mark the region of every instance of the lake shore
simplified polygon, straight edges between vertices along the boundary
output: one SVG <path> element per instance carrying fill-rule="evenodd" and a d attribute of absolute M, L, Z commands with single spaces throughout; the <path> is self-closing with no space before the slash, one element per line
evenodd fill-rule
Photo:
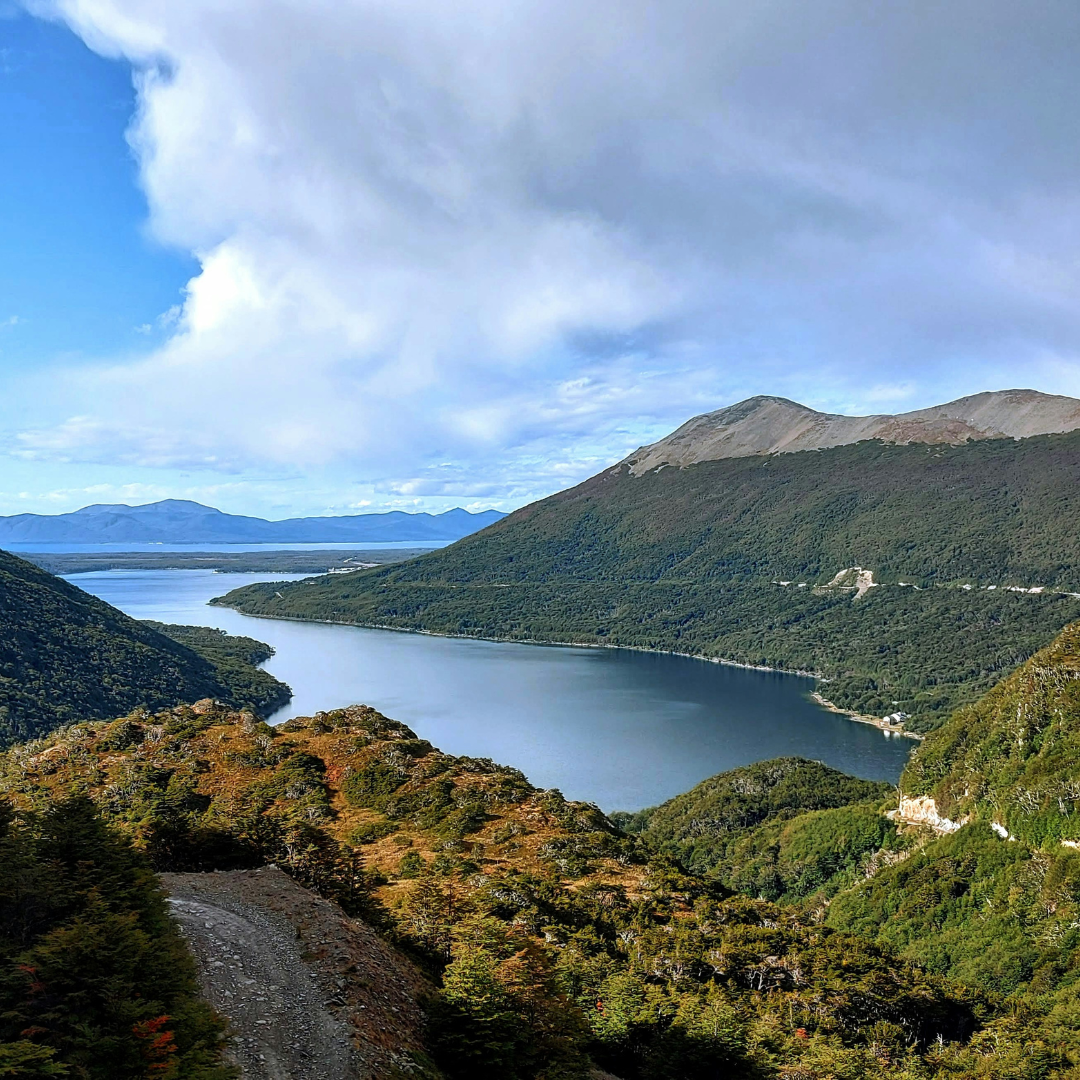
<path fill-rule="evenodd" d="M 876 727 L 880 730 L 921 742 L 925 738 L 921 734 L 907 730 L 901 725 L 893 724 L 883 718 L 877 718 L 843 709 L 827 699 L 817 691 L 813 691 L 810 696 L 818 704 L 828 711 L 843 715 L 856 722 L 867 724 Z"/>
<path fill-rule="evenodd" d="M 537 645 L 558 647 L 618 650 L 693 659 L 741 669 L 794 676 L 825 682 L 821 673 L 750 664 L 719 657 L 638 646 L 608 644 L 593 642 L 560 641 L 498 637 L 481 635 L 467 635 L 373 623 L 366 623 L 344 620 L 320 620 L 281 615 L 255 614 L 221 603 L 216 598 L 210 602 L 213 606 L 225 607 L 251 617 L 305 623 L 316 623 L 382 630 L 459 640 L 487 641 L 492 643 Z M 880 718 L 872 717 L 839 707 L 815 690 L 810 692 L 809 697 L 827 711 L 844 716 L 855 722 L 873 726 L 885 732 L 922 742 L 923 736 Z"/>

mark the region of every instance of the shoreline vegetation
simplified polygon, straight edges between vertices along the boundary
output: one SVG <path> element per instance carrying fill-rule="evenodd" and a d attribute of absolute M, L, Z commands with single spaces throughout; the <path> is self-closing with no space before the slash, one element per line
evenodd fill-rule
<path fill-rule="evenodd" d="M 418 543 L 415 547 L 395 549 L 329 549 L 301 551 L 277 550 L 250 552 L 217 552 L 211 551 L 159 552 L 17 553 L 19 557 L 51 573 L 61 576 L 115 570 L 208 570 L 220 573 L 309 573 L 313 575 L 347 572 L 406 561 L 436 549 Z"/>
<path fill-rule="evenodd" d="M 828 701 L 855 716 L 903 718 L 905 731 L 926 733 L 942 725 L 955 708 L 970 704 L 1080 617 L 1080 542 L 1068 526 L 1080 508 L 1080 430 L 1065 434 L 988 440 L 956 446 L 863 442 L 812 452 L 719 459 L 632 475 L 625 461 L 566 491 L 522 508 L 481 532 L 412 561 L 286 585 L 251 584 L 229 598 L 240 610 L 461 634 L 658 649 L 820 675 Z"/>
<path fill-rule="evenodd" d="M 15 556 L 0 553 L 0 747 L 31 739 L 64 725 L 113 716 L 140 706 L 158 708 L 208 697 L 219 698 L 236 708 L 247 707 L 259 712 L 268 707 L 278 707 L 292 695 L 287 686 L 256 666 L 273 653 L 269 646 L 251 639 L 233 637 L 210 629 L 140 622 L 101 600 Z"/>
<path fill-rule="evenodd" d="M 828 680 L 818 673 L 771 666 L 750 664 L 724 658 L 640 646 L 608 644 L 593 642 L 555 641 L 536 639 L 525 639 L 479 635 L 454 634 L 448 632 L 345 620 L 317 619 L 294 616 L 249 613 L 231 604 L 224 603 L 225 597 L 217 597 L 208 602 L 214 606 L 225 607 L 250 617 L 381 630 L 461 640 L 482 641 L 504 644 L 517 644 L 553 647 L 629 651 L 686 658 L 736 668 L 805 678 L 828 684 Z M 809 693 L 810 698 L 827 711 L 844 716 L 853 721 L 876 727 L 885 732 L 922 742 L 924 735 L 904 729 L 903 725 L 891 723 L 886 718 L 876 718 L 842 708 L 827 699 L 816 689 Z"/>

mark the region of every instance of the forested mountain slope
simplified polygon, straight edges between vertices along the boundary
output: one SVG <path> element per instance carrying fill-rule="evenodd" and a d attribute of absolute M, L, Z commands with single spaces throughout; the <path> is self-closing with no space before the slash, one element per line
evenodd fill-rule
<path fill-rule="evenodd" d="M 824 694 L 841 707 L 879 716 L 903 710 L 916 730 L 932 729 L 955 705 L 973 700 L 1080 615 L 1080 438 L 1080 431 L 1014 440 L 993 439 L 956 445 L 894 445 L 869 441 L 822 450 L 704 461 L 684 468 L 660 467 L 635 477 L 625 463 L 517 512 L 474 536 L 405 564 L 285 585 L 254 585 L 230 593 L 222 602 L 249 613 L 379 625 L 522 640 L 596 643 L 678 651 L 820 674 L 829 681 Z M 840 572 L 854 566 L 873 574 L 874 588 L 828 586 Z"/>
<path fill-rule="evenodd" d="M 363 706 L 291 721 L 278 730 L 206 704 L 75 727 L 0 757 L 0 787 L 20 808 L 45 803 L 73 785 L 84 787 L 105 814 L 135 839 L 159 869 L 214 869 L 274 862 L 304 883 L 377 921 L 426 964 L 439 988 L 429 1006 L 429 1046 L 450 1080 L 585 1080 L 597 1065 L 626 1080 L 836 1080 L 972 1080 L 1068 1080 L 1079 1061 L 1074 1033 L 985 991 L 930 974 L 863 937 L 823 926 L 815 913 L 736 895 L 708 876 L 686 872 L 639 837 L 627 836 L 594 808 L 533 787 L 520 772 L 487 761 L 444 755 L 406 728 Z M 750 806 L 750 817 L 803 799 L 796 781 L 788 794 Z"/>
<path fill-rule="evenodd" d="M 906 798 L 931 797 L 939 816 L 955 821 L 980 819 L 1027 843 L 1053 846 L 1062 840 L 1080 847 L 1080 626 L 1073 625 L 975 704 L 959 710 L 914 755 L 902 776 L 901 789 Z"/>
<path fill-rule="evenodd" d="M 930 826 L 883 813 L 896 799 L 864 798 L 853 781 L 813 763 L 790 760 L 764 763 L 717 776 L 662 806 L 626 818 L 625 825 L 723 885 L 873 940 L 935 974 L 1002 996 L 1013 1032 L 1025 1030 L 1027 1045 L 1001 1060 L 986 1039 L 975 1038 L 982 1053 L 971 1062 L 971 1077 L 1042 1077 L 1057 1074 L 1049 1064 L 1057 1045 L 1075 1066 L 1080 1060 L 1080 858 L 1077 841 L 1080 812 L 1080 629 L 1072 626 L 976 704 L 961 709 L 919 747 L 901 781 L 903 813 Z"/>
<path fill-rule="evenodd" d="M 143 705 L 153 708 L 212 696 L 261 711 L 284 703 L 291 696 L 287 686 L 252 665 L 268 657 L 267 647 L 250 639 L 233 639 L 201 628 L 155 627 L 132 619 L 97 598 L 15 556 L 0 551 L 0 746 L 31 737 L 70 722 L 106 717 Z"/>
<path fill-rule="evenodd" d="M 900 831 L 883 855 L 867 857 L 865 879 L 837 895 L 828 907 L 827 925 L 869 936 L 929 970 L 1012 996 L 1051 1038 L 1067 1038 L 1080 1048 L 1080 717 L 1080 628 L 1072 626 L 976 703 L 960 709 L 918 748 L 901 779 Z"/>
<path fill-rule="evenodd" d="M 702 873 L 712 872 L 725 863 L 735 865 L 731 855 L 749 833 L 760 832 L 762 825 L 775 826 L 812 811 L 832 811 L 864 803 L 870 805 L 872 816 L 887 824 L 877 807 L 896 793 L 891 784 L 863 780 L 844 774 L 819 762 L 796 758 L 785 758 L 760 762 L 717 775 L 661 805 L 630 815 L 617 815 L 620 826 L 641 835 L 655 846 L 674 855 L 684 866 Z M 773 893 L 769 898 L 776 899 L 785 891 L 758 887 L 753 895 Z M 879 830 L 872 830 L 872 851 L 880 847 Z M 849 814 L 825 818 L 834 825 L 850 818 Z M 851 857 L 857 861 L 865 846 Z"/>

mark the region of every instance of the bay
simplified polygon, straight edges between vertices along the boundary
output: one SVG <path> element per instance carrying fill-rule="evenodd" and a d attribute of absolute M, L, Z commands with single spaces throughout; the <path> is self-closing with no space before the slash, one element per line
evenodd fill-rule
<path fill-rule="evenodd" d="M 808 697 L 815 683 L 800 676 L 744 669 L 681 657 L 620 650 L 500 643 L 293 621 L 260 619 L 206 604 L 210 598 L 254 581 L 295 579 L 304 575 L 222 574 L 202 570 L 100 571 L 68 576 L 68 580 L 136 618 L 214 627 L 264 640 L 277 651 L 264 667 L 293 688 L 295 698 L 271 722 L 362 702 L 402 722 L 446 752 L 488 758 L 521 769 L 535 785 L 560 788 L 567 797 L 595 802 L 607 811 L 655 805 L 718 772 L 763 759 L 791 755 L 813 758 L 857 776 L 896 782 L 914 743 L 824 710 Z"/>

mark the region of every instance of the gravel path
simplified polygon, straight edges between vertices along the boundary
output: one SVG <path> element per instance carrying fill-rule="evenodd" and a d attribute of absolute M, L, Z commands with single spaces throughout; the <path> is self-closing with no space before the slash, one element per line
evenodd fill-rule
<path fill-rule="evenodd" d="M 206 998 L 231 1024 L 230 1054 L 247 1080 L 360 1080 L 412 1073 L 420 1076 L 422 1014 L 417 1003 L 426 986 L 416 972 L 366 925 L 347 918 L 337 907 L 307 891 L 274 867 L 256 871 L 162 875 L 171 907 L 194 954 Z"/>

